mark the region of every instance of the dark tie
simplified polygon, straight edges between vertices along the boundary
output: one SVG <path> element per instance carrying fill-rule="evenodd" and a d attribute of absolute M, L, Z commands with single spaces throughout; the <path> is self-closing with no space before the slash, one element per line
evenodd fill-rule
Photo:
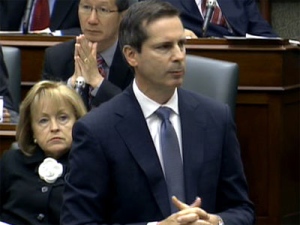
<path fill-rule="evenodd" d="M 31 24 L 31 30 L 42 30 L 50 26 L 50 14 L 48 0 L 37 0 L 33 12 Z"/>
<path fill-rule="evenodd" d="M 107 77 L 107 75 L 105 71 L 105 68 L 107 68 L 107 65 L 105 61 L 101 55 L 99 54 L 97 54 L 97 63 L 99 72 L 105 80 Z"/>
<path fill-rule="evenodd" d="M 169 194 L 169 199 L 172 213 L 178 211 L 172 203 L 171 198 L 172 196 L 176 196 L 180 201 L 185 201 L 184 192 L 184 185 L 183 168 L 178 140 L 174 127 L 169 119 L 172 109 L 165 107 L 160 107 L 156 112 L 157 116 L 162 120 L 160 134 L 160 144 L 162 153 L 165 176 Z"/>
<path fill-rule="evenodd" d="M 97 54 L 97 62 L 98 70 L 101 75 L 104 79 L 107 79 L 107 75 L 105 71 L 105 70 L 107 67 L 107 65 L 105 61 L 101 55 L 102 54 Z M 93 97 L 91 93 L 93 90 L 93 89 L 90 85 L 89 92 L 89 107 L 92 108 L 92 101 Z"/>
<path fill-rule="evenodd" d="M 217 5 L 216 5 L 210 22 L 214 24 L 222 26 L 226 26 L 226 23 L 225 18 L 222 14 L 222 12 L 219 6 Z M 201 6 L 203 17 L 205 17 L 206 13 L 206 0 L 202 0 Z"/>

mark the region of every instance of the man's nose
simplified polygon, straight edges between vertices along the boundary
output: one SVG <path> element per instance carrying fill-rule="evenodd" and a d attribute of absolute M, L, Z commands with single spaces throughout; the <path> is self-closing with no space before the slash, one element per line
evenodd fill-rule
<path fill-rule="evenodd" d="M 181 46 L 177 45 L 176 45 L 173 52 L 173 60 L 177 61 L 181 61 L 184 60 L 186 53 L 185 48 Z"/>
<path fill-rule="evenodd" d="M 99 20 L 96 9 L 93 8 L 91 11 L 90 16 L 89 14 L 88 22 L 91 23 L 97 23 Z"/>

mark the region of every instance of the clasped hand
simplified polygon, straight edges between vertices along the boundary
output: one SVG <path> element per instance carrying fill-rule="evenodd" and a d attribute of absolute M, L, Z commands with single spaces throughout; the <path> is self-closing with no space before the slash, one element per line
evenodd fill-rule
<path fill-rule="evenodd" d="M 192 205 L 188 205 L 182 202 L 175 197 L 172 197 L 172 201 L 173 203 L 179 210 L 178 212 L 173 214 L 164 220 L 158 223 L 160 224 L 157 225 L 217 225 L 218 223 L 218 218 L 217 216 L 212 214 L 208 214 L 205 210 L 201 209 L 201 200 L 198 196 Z"/>
<path fill-rule="evenodd" d="M 84 77 L 86 83 L 93 87 L 93 88 L 97 87 L 102 83 L 103 79 L 99 72 L 97 64 L 97 42 L 93 43 L 87 40 L 84 35 L 80 35 L 76 37 L 76 39 L 74 57 L 75 65 L 75 69 L 74 73 L 72 77 L 72 83 L 74 87 L 74 85 L 77 77 L 81 76 Z"/>

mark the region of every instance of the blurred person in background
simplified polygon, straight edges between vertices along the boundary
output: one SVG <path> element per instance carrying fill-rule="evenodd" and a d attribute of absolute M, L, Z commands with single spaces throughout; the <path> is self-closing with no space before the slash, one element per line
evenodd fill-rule
<path fill-rule="evenodd" d="M 25 19 L 26 15 L 28 4 L 32 3 L 30 14 L 28 14 L 28 30 L 31 31 L 37 30 L 42 30 L 47 33 L 51 33 L 55 35 L 78 35 L 81 33 L 78 16 L 78 4 L 79 0 L 0 0 L 0 30 L 5 31 L 23 31 L 23 23 Z M 38 1 L 45 5 L 46 3 L 46 8 L 41 7 L 41 10 L 37 16 L 38 24 L 33 25 L 35 19 L 33 19 L 35 14 L 34 12 L 36 8 L 37 10 Z M 41 23 L 40 21 L 46 21 Z"/>
<path fill-rule="evenodd" d="M 208 25 L 207 31 L 205 36 L 210 37 L 239 36 L 245 37 L 247 34 L 270 37 L 276 37 L 278 36 L 273 30 L 269 23 L 263 18 L 255 1 L 256 0 L 217 0 L 211 22 Z M 180 16 L 182 20 L 184 27 L 194 32 L 199 38 L 203 37 L 202 31 L 204 19 L 207 9 L 206 4 L 214 1 L 210 0 L 162 0 L 170 3 L 180 11 Z"/>

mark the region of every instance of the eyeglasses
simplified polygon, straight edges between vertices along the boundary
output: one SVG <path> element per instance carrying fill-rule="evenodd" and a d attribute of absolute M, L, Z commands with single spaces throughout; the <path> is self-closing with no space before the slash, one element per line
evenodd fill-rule
<path fill-rule="evenodd" d="M 104 7 L 94 7 L 89 5 L 83 4 L 79 4 L 79 12 L 86 15 L 90 15 L 94 9 L 96 12 L 97 16 L 101 17 L 109 15 L 111 13 L 115 12 L 119 12 L 119 10 L 111 10 Z"/>

